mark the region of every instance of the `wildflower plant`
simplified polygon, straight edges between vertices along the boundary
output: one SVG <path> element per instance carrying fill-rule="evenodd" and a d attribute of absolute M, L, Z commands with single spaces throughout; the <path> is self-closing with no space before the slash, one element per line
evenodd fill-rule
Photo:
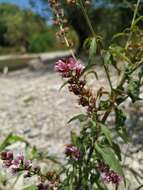
<path fill-rule="evenodd" d="M 67 145 L 65 152 L 68 160 L 65 170 L 63 171 L 64 175 L 64 179 L 58 189 L 84 190 L 108 189 L 108 184 L 112 184 L 113 188 L 118 189 L 121 183 L 126 187 L 126 178 L 121 164 L 122 158 L 121 150 L 117 140 L 113 138 L 114 134 L 121 138 L 126 144 L 128 140 L 127 129 L 125 125 L 126 120 L 126 116 L 123 109 L 120 105 L 124 103 L 129 97 L 133 102 L 140 100 L 139 94 L 142 83 L 143 70 L 142 53 L 142 31 L 138 24 L 142 20 L 141 16 L 137 18 L 137 14 L 140 2 L 139 0 L 137 2 L 130 29 L 114 36 L 111 45 L 106 49 L 103 48 L 101 38 L 95 32 L 87 13 L 86 7 L 91 1 L 78 0 L 74 1 L 67 1 L 67 4 L 77 6 L 81 9 L 89 27 L 90 32 L 92 36 L 85 40 L 85 46 L 89 51 L 89 56 L 88 63 L 85 67 L 72 51 L 72 57 L 62 59 L 56 62 L 55 69 L 65 81 L 64 85 L 68 86 L 69 91 L 78 97 L 78 104 L 85 108 L 85 114 L 80 114 L 72 118 L 69 122 L 77 120 L 81 123 L 80 134 L 71 133 L 71 144 Z M 103 86 L 96 90 L 95 94 L 92 89 L 88 87 L 86 77 L 90 73 L 94 73 L 98 80 L 98 73 L 96 73 L 96 54 L 97 48 L 100 53 L 100 59 L 109 83 L 110 90 L 106 90 Z M 59 13 L 62 9 L 62 1 L 51 1 L 52 7 L 57 18 L 59 18 Z M 115 120 L 114 127 L 110 127 L 108 124 L 108 118 L 112 112 L 114 114 Z M 112 82 L 111 67 L 115 69 L 114 71 L 117 75 L 118 79 L 116 84 Z M 116 38 L 124 38 L 125 43 L 120 45 L 116 43 Z M 64 32 L 64 24 L 59 21 L 59 26 Z M 67 44 L 68 39 L 65 32 L 61 37 L 65 37 L 65 41 Z M 119 62 L 123 64 L 120 66 Z M 62 16 L 64 18 L 64 12 Z"/>
<path fill-rule="evenodd" d="M 34 168 L 31 161 L 27 160 L 21 155 L 14 157 L 13 153 L 9 152 L 2 152 L 1 157 L 4 166 L 12 170 L 12 172 L 17 173 L 20 171 L 26 171 L 25 177 L 30 177 L 34 175 L 38 175 L 40 179 L 40 183 L 35 187 L 39 190 L 52 190 L 56 189 L 61 190 L 98 190 L 119 189 L 121 184 L 122 190 L 126 185 L 126 177 L 123 170 L 122 161 L 122 153 L 121 148 L 118 142 L 118 138 L 121 138 L 126 144 L 128 140 L 126 121 L 126 116 L 121 105 L 129 98 L 133 103 L 140 100 L 140 88 L 142 84 L 143 70 L 143 32 L 139 26 L 139 22 L 143 19 L 142 16 L 137 17 L 140 0 L 137 1 L 130 29 L 126 30 L 121 33 L 114 36 L 111 45 L 106 49 L 103 48 L 101 38 L 95 33 L 85 8 L 92 2 L 84 0 L 76 0 L 72 1 L 68 0 L 63 2 L 70 6 L 77 6 L 81 9 L 89 27 L 90 33 L 92 34 L 85 42 L 85 48 L 87 48 L 89 52 L 88 64 L 85 66 L 71 50 L 71 57 L 64 58 L 59 60 L 55 63 L 55 69 L 65 81 L 62 87 L 67 86 L 70 92 L 77 96 L 78 100 L 78 104 L 85 108 L 85 112 L 73 117 L 69 122 L 69 123 L 77 119 L 80 123 L 80 133 L 78 134 L 71 132 L 71 142 L 65 146 L 66 165 L 62 167 L 60 172 L 50 171 L 46 175 L 41 172 L 40 168 Z M 58 34 L 65 42 L 70 49 L 72 42 L 68 40 L 68 34 L 67 21 L 64 16 L 64 11 L 62 7 L 63 1 L 55 0 L 48 0 L 57 20 L 54 22 L 59 25 L 60 30 Z M 100 54 L 101 65 L 104 69 L 110 89 L 108 90 L 101 86 L 94 93 L 93 89 L 88 86 L 87 75 L 90 73 L 94 73 L 98 82 L 98 73 L 96 73 L 96 62 L 97 48 Z M 109 126 L 108 119 L 113 112 L 114 114 L 114 126 Z M 112 78 L 111 68 L 116 74 L 118 79 L 116 85 Z M 122 45 L 116 43 L 116 38 L 124 38 Z"/>

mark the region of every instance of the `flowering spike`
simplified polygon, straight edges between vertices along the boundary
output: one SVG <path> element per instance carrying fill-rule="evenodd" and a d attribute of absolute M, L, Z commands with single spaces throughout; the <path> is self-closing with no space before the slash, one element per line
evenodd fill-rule
<path fill-rule="evenodd" d="M 109 168 L 109 166 L 103 163 L 100 163 L 98 167 L 97 168 L 101 175 L 101 177 L 106 183 L 110 183 L 118 185 L 121 181 L 122 179 L 122 177 L 120 176 L 114 171 Z"/>

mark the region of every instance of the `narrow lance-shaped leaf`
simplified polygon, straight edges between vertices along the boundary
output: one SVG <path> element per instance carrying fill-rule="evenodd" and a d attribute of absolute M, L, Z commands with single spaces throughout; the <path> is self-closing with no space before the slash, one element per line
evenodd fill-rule
<path fill-rule="evenodd" d="M 116 125 L 117 128 L 122 127 L 125 125 L 126 117 L 125 113 L 120 109 L 116 108 L 115 111 Z"/>
<path fill-rule="evenodd" d="M 137 23 L 143 20 L 143 16 L 141 16 L 137 18 L 134 22 L 134 26 L 138 24 Z"/>
<path fill-rule="evenodd" d="M 128 86 L 127 90 L 128 94 L 132 100 L 132 102 L 136 102 L 134 101 L 139 100 L 139 90 L 140 84 L 138 80 L 130 80 L 128 84 Z"/>
<path fill-rule="evenodd" d="M 65 87 L 68 83 L 68 81 L 65 81 L 61 86 L 59 89 L 60 92 L 64 86 Z"/>
<path fill-rule="evenodd" d="M 108 128 L 108 127 L 102 124 L 101 125 L 100 123 L 101 131 L 105 136 L 111 146 L 112 146 L 112 139 L 111 132 Z"/>
<path fill-rule="evenodd" d="M 115 153 L 118 157 L 118 158 L 121 162 L 122 159 L 121 154 L 121 150 L 119 146 L 119 145 L 113 142 L 112 145 L 112 147 Z"/>
<path fill-rule="evenodd" d="M 77 115 L 72 118 L 67 122 L 70 123 L 75 120 L 79 120 L 81 122 L 85 121 L 87 119 L 87 115 L 83 114 L 78 114 L 80 115 Z"/>
<path fill-rule="evenodd" d="M 120 37 L 128 36 L 128 33 L 122 32 L 120 33 L 118 33 L 113 36 L 112 39 L 113 40 Z"/>
<path fill-rule="evenodd" d="M 85 76 L 85 77 L 90 74 L 93 74 L 98 81 L 98 75 L 96 71 L 87 71 L 86 75 Z"/>
<path fill-rule="evenodd" d="M 111 56 L 112 56 L 108 50 L 105 54 L 104 59 L 104 64 L 107 65 L 111 64 L 112 63 L 111 60 Z"/>
<path fill-rule="evenodd" d="M 4 150 L 6 147 L 14 143 L 18 142 L 22 142 L 26 143 L 27 146 L 30 144 L 23 138 L 19 136 L 15 135 L 14 135 L 10 133 L 5 139 L 3 142 L 0 146 L 0 151 Z"/>
<path fill-rule="evenodd" d="M 104 148 L 99 145 L 96 143 L 95 147 L 97 152 L 101 155 L 106 164 L 108 164 L 110 168 L 114 170 L 116 172 L 121 176 L 124 176 L 124 174 L 121 166 L 119 161 L 115 156 L 111 148 L 109 147 L 104 147 Z"/>
<path fill-rule="evenodd" d="M 77 137 L 76 133 L 72 131 L 71 134 L 71 139 L 72 143 L 76 145 Z"/>
<path fill-rule="evenodd" d="M 27 186 L 22 188 L 22 190 L 37 190 L 39 189 L 35 186 L 37 185 L 29 185 Z"/>
<path fill-rule="evenodd" d="M 94 36 L 91 41 L 91 43 L 89 51 L 89 59 L 88 64 L 90 65 L 94 63 L 96 54 L 97 46 L 96 38 Z"/>

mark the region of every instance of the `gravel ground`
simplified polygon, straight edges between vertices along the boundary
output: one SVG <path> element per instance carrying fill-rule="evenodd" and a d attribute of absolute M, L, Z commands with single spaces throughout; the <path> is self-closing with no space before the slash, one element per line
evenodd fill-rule
<path fill-rule="evenodd" d="M 38 149 L 42 149 L 48 150 L 50 154 L 54 155 L 59 154 L 62 158 L 64 149 L 64 145 L 69 142 L 69 137 L 71 129 L 74 130 L 77 128 L 73 123 L 72 126 L 67 125 L 67 121 L 73 116 L 83 111 L 81 107 L 77 105 L 75 97 L 68 92 L 65 87 L 61 92 L 59 89 L 63 81 L 61 79 L 58 75 L 50 70 L 32 71 L 26 69 L 18 71 L 12 72 L 7 75 L 0 75 L 0 140 L 2 140 L 7 133 L 13 132 L 16 134 L 24 136 L 29 142 L 38 147 Z M 133 119 L 129 121 L 138 123 L 139 128 L 138 132 L 134 134 L 133 138 L 134 142 L 128 146 L 130 147 L 124 147 L 125 153 L 128 148 L 128 155 L 125 161 L 125 164 L 127 168 L 135 169 L 140 177 L 140 182 L 143 183 L 143 162 L 143 130 L 141 130 L 143 118 L 141 114 L 143 115 L 142 102 L 135 107 L 128 103 L 126 109 L 129 109 L 131 112 L 129 119 Z M 90 80 L 89 86 L 95 84 L 96 88 L 100 85 L 104 86 L 107 82 L 100 68 L 97 68 L 98 73 L 101 78 L 101 81 L 97 83 L 95 80 Z M 132 178 L 130 174 L 130 180 L 135 180 L 134 175 Z M 137 114 L 139 109 L 140 109 L 139 115 Z M 136 187 L 137 183 L 134 183 L 135 188 Z M 116 81 L 114 77 L 113 76 L 113 80 Z"/>

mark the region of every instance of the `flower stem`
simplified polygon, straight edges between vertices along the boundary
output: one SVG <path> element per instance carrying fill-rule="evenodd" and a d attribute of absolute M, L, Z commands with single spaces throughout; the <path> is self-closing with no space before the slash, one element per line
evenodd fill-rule
<path fill-rule="evenodd" d="M 92 26 L 91 22 L 89 18 L 86 10 L 83 4 L 82 0 L 79 1 L 79 2 L 84 16 L 88 25 L 92 35 L 95 36 L 96 36 L 95 32 Z"/>
<path fill-rule="evenodd" d="M 125 49 L 127 49 L 129 42 L 131 39 L 133 33 L 132 29 L 133 30 L 134 25 L 135 21 L 138 11 L 140 3 L 141 0 L 137 0 L 137 1 L 134 13 L 133 18 L 132 20 L 130 29 L 131 29 L 128 39 L 126 44 Z"/>
<path fill-rule="evenodd" d="M 113 89 L 112 83 L 110 77 L 109 71 L 107 67 L 105 66 L 107 65 L 104 65 L 104 69 L 109 83 L 111 90 Z"/>

